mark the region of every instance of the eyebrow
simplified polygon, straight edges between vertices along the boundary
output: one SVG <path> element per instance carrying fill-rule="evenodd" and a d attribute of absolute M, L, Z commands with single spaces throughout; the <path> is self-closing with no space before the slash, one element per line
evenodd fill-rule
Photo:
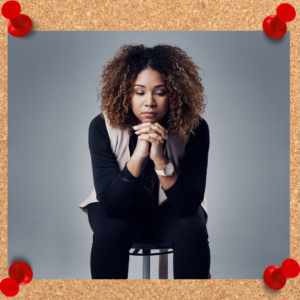
<path fill-rule="evenodd" d="M 166 85 L 159 85 L 155 86 L 155 88 L 162 87 L 166 87 Z M 145 86 L 138 84 L 134 85 L 135 86 L 140 86 L 145 88 Z"/>

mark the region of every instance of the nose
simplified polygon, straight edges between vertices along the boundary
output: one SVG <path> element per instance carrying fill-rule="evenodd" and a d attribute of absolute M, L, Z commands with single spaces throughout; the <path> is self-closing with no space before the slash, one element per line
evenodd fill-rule
<path fill-rule="evenodd" d="M 152 93 L 148 93 L 146 97 L 145 104 L 147 106 L 151 106 L 155 105 L 154 97 L 153 97 Z"/>

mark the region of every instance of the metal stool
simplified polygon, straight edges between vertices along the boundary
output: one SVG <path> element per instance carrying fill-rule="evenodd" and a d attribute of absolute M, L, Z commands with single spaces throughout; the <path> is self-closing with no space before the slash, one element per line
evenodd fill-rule
<path fill-rule="evenodd" d="M 143 279 L 150 279 L 150 255 L 161 255 L 159 258 L 159 279 L 168 279 L 168 259 L 167 254 L 175 252 L 167 250 L 173 247 L 163 242 L 151 235 L 145 233 L 138 238 L 132 245 L 132 249 L 136 249 L 131 253 L 128 254 L 132 255 L 143 256 Z M 155 249 L 159 249 L 161 253 L 155 253 L 151 254 L 151 250 Z M 138 254 L 140 249 L 142 249 L 143 254 Z"/>

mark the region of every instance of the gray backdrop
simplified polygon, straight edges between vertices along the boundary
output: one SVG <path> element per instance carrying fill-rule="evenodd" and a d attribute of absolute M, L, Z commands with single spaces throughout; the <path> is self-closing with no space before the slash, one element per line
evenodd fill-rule
<path fill-rule="evenodd" d="M 265 35 L 263 31 L 251 32 L 138 32 L 72 32 L 50 31 L 46 32 L 30 32 L 26 37 L 16 38 L 8 34 L 8 268 L 13 262 L 21 260 L 28 263 L 32 268 L 35 279 L 91 279 L 90 266 L 90 256 L 92 241 L 92 231 L 86 217 L 77 206 L 89 196 L 93 188 L 91 161 L 88 145 L 88 127 L 91 121 L 100 111 L 100 101 L 96 102 L 97 77 L 101 75 L 102 67 L 116 52 L 120 46 L 129 43 L 142 43 L 148 46 L 164 43 L 180 47 L 185 50 L 198 66 L 204 69 L 204 73 L 200 70 L 208 102 L 205 117 L 210 129 L 210 147 L 206 191 L 208 206 L 208 229 L 211 254 L 211 269 L 212 279 L 262 279 L 265 268 L 270 265 L 280 265 L 290 255 L 289 210 L 289 154 L 290 134 L 289 75 L 290 31 L 282 39 L 274 40 Z M 142 257 L 130 256 L 129 279 L 142 279 Z M 158 279 L 158 256 L 151 256 L 151 279 Z M 169 278 L 173 279 L 173 254 L 169 254 Z"/>

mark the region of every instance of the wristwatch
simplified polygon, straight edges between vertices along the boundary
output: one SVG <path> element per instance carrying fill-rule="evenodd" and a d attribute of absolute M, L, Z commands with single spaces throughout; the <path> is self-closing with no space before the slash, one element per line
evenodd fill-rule
<path fill-rule="evenodd" d="M 174 167 L 173 163 L 169 160 L 169 162 L 164 166 L 163 170 L 156 170 L 154 166 L 154 168 L 157 174 L 157 175 L 166 176 L 172 176 L 174 172 Z"/>

